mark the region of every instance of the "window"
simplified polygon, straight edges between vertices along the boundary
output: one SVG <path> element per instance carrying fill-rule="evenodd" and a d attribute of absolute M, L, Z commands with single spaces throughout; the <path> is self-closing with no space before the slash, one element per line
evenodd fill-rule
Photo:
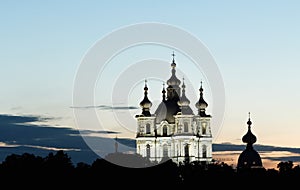
<path fill-rule="evenodd" d="M 146 146 L 146 157 L 149 158 L 150 158 L 150 145 L 148 143 Z"/>
<path fill-rule="evenodd" d="M 184 148 L 185 162 L 189 162 L 189 146 L 187 143 Z"/>
<path fill-rule="evenodd" d="M 164 144 L 163 147 L 163 157 L 168 157 L 168 148 L 167 144 Z"/>
<path fill-rule="evenodd" d="M 163 127 L 163 136 L 167 136 L 168 132 L 168 129 L 166 125 L 164 126 Z"/>
<path fill-rule="evenodd" d="M 207 147 L 208 146 L 204 145 L 202 147 L 202 157 L 205 158 L 207 157 Z"/>
<path fill-rule="evenodd" d="M 203 122 L 202 125 L 202 134 L 206 134 L 207 123 Z"/>
<path fill-rule="evenodd" d="M 189 145 L 187 145 L 189 144 L 185 145 L 184 149 L 185 151 L 185 156 L 188 157 L 189 155 Z"/>
<path fill-rule="evenodd" d="M 184 122 L 184 132 L 188 132 L 188 122 Z"/>
<path fill-rule="evenodd" d="M 182 124 L 178 124 L 178 133 L 181 133 L 182 131 Z"/>
<path fill-rule="evenodd" d="M 150 134 L 151 132 L 150 128 L 150 124 L 148 122 L 146 125 L 146 134 Z"/>

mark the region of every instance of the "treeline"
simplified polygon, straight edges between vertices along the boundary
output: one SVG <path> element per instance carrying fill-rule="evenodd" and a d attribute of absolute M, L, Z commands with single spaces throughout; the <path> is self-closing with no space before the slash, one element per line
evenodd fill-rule
<path fill-rule="evenodd" d="M 128 155 L 119 153 L 108 155 L 111 157 L 117 157 L 121 155 L 126 159 L 133 159 L 135 161 L 144 162 L 147 167 L 141 168 L 133 168 L 120 166 L 101 158 L 96 159 L 92 164 L 81 162 L 73 164 L 71 159 L 65 151 L 50 152 L 47 156 L 42 157 L 27 153 L 21 155 L 11 154 L 0 164 L 0 184 L 6 184 L 10 185 L 9 187 L 22 185 L 25 188 L 43 185 L 48 188 L 65 185 L 70 188 L 89 187 L 100 189 L 100 186 L 113 188 L 121 186 L 123 188 L 131 187 L 136 188 L 154 187 L 158 188 L 165 187 L 211 187 L 211 188 L 218 187 L 226 188 L 233 187 L 237 187 L 241 184 L 245 184 L 247 189 L 252 186 L 263 185 L 267 185 L 267 187 L 278 187 L 282 186 L 286 187 L 296 185 L 298 186 L 300 177 L 300 169 L 299 165 L 294 165 L 291 161 L 278 163 L 277 169 L 267 169 L 263 168 L 241 169 L 237 170 L 225 163 L 215 163 L 207 164 L 198 162 L 184 163 L 178 165 L 171 160 L 152 166 L 140 156 L 136 155 Z"/>

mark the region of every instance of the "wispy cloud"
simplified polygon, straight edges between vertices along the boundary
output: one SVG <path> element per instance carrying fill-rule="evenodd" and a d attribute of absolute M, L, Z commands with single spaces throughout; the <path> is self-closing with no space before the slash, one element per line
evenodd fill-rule
<path fill-rule="evenodd" d="M 80 130 L 80 133 L 81 135 L 86 134 L 118 134 L 121 132 L 111 131 L 100 131 L 86 130 Z"/>
<path fill-rule="evenodd" d="M 100 105 L 96 106 L 72 106 L 69 108 L 76 109 L 92 109 L 107 110 L 128 110 L 139 109 L 138 107 L 132 106 L 113 106 L 103 105 Z"/>
<path fill-rule="evenodd" d="M 23 145 L 21 146 L 28 147 L 42 149 L 47 150 L 60 151 L 58 150 L 69 151 L 79 151 L 82 149 L 70 148 L 58 148 L 54 147 L 40 146 L 34 145 L 36 146 L 32 145 Z"/>

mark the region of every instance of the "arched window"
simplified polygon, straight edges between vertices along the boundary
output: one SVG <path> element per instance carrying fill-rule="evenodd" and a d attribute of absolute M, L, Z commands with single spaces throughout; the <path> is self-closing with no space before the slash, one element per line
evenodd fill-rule
<path fill-rule="evenodd" d="M 146 157 L 149 158 L 150 158 L 150 145 L 148 143 L 146 146 Z"/>
<path fill-rule="evenodd" d="M 184 148 L 185 157 L 186 155 L 188 158 L 189 154 L 189 145 L 187 143 Z"/>
<path fill-rule="evenodd" d="M 146 126 L 146 134 L 150 134 L 151 132 L 151 128 L 149 123 L 147 123 Z"/>
<path fill-rule="evenodd" d="M 184 132 L 188 132 L 188 122 L 184 122 Z"/>
<path fill-rule="evenodd" d="M 168 148 L 167 144 L 164 144 L 163 147 L 163 157 L 168 157 Z"/>
<path fill-rule="evenodd" d="M 206 134 L 207 124 L 208 123 L 204 122 L 202 124 L 202 134 Z"/>
<path fill-rule="evenodd" d="M 202 147 L 202 157 L 205 158 L 207 157 L 207 147 L 208 146 L 204 145 Z"/>
<path fill-rule="evenodd" d="M 189 162 L 189 146 L 187 143 L 184 147 L 184 148 L 185 162 Z"/>
<path fill-rule="evenodd" d="M 163 127 L 163 136 L 167 136 L 168 132 L 168 129 L 166 125 L 164 126 Z"/>

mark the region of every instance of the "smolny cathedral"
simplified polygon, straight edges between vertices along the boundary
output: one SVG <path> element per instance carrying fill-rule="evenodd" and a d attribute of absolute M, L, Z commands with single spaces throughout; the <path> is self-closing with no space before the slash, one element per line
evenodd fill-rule
<path fill-rule="evenodd" d="M 176 76 L 176 65 L 173 52 L 173 57 L 171 65 L 171 77 L 166 81 L 167 87 L 163 86 L 162 92 L 162 100 L 161 102 L 155 111 L 151 110 L 152 104 L 148 97 L 148 88 L 146 80 L 145 82 L 143 99 L 140 103 L 142 110 L 141 114 L 135 116 L 137 120 L 136 147 L 136 152 L 144 157 L 150 158 L 148 160 L 159 162 L 165 159 L 172 159 L 175 163 L 196 161 L 207 162 L 212 162 L 212 136 L 210 123 L 212 116 L 206 113 L 207 103 L 204 99 L 202 81 L 199 90 L 199 100 L 192 105 L 198 109 L 197 113 L 194 113 L 190 106 L 190 102 L 186 95 L 186 87 L 183 79 L 182 83 Z"/>

